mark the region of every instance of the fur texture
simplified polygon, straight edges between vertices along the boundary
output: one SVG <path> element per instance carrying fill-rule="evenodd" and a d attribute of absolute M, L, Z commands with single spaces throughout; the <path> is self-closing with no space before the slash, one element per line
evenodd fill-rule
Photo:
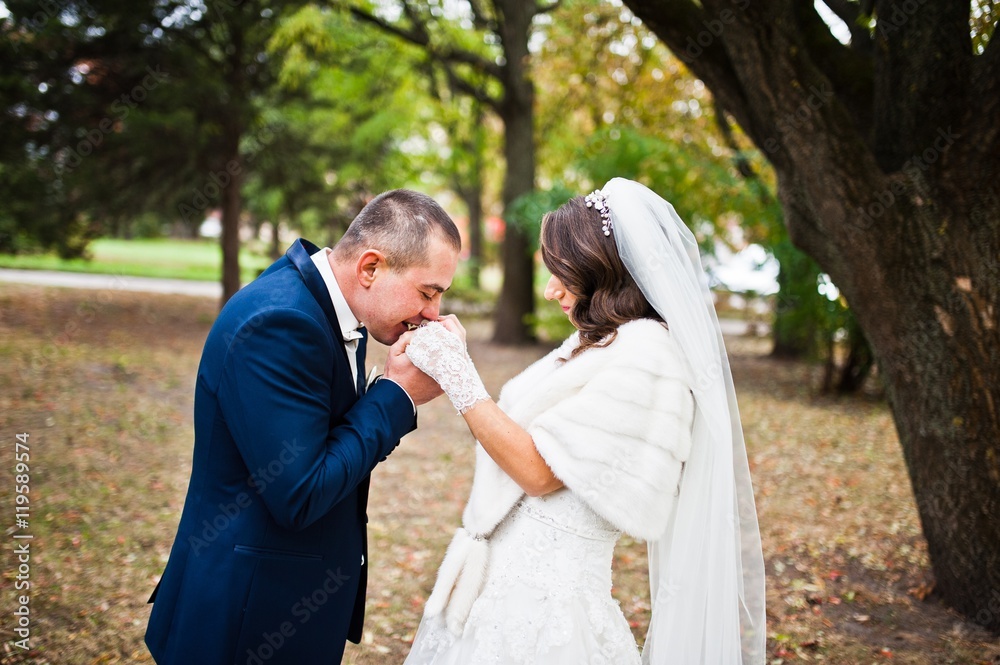
<path fill-rule="evenodd" d="M 663 534 L 670 516 L 683 465 L 690 451 L 694 406 L 691 370 L 668 330 L 657 321 L 639 320 L 620 326 L 617 339 L 607 347 L 590 349 L 571 361 L 561 362 L 578 343 L 577 335 L 512 379 L 502 390 L 498 404 L 513 420 L 530 432 L 537 449 L 559 479 L 596 512 L 622 530 L 640 539 L 655 540 Z M 482 585 L 488 562 L 487 538 L 523 496 L 521 488 L 477 445 L 475 474 L 471 494 L 463 515 L 464 529 L 459 529 L 443 563 L 425 612 L 431 615 L 446 611 L 449 627 L 458 634 Z"/>
<path fill-rule="evenodd" d="M 441 614 L 447 606 L 454 587 L 460 575 L 470 547 L 473 540 L 463 528 L 459 528 L 448 547 L 444 558 L 438 571 L 435 586 L 425 605 L 424 612 L 426 616 L 435 616 Z"/>

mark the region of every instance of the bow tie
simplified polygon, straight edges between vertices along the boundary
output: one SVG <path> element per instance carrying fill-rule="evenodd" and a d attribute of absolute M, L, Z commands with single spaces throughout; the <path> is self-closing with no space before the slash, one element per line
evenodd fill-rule
<path fill-rule="evenodd" d="M 353 330 L 345 331 L 342 333 L 343 341 L 348 342 L 352 342 L 360 339 L 364 336 L 365 328 L 363 325 L 358 328 Z"/>

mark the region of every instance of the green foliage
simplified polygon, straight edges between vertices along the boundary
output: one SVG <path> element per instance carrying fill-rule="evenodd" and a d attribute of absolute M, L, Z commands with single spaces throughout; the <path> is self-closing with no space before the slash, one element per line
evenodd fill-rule
<path fill-rule="evenodd" d="M 19 101 L 3 108 L 7 116 L 16 118 L 4 143 L 12 173 L 0 175 L 0 199 L 13 202 L 0 208 L 0 219 L 43 248 L 54 247 L 64 254 L 79 254 L 86 241 L 102 232 L 118 232 L 145 213 L 156 213 L 161 219 L 182 217 L 190 226 L 200 223 L 207 209 L 218 204 L 220 187 L 212 178 L 229 177 L 225 172 L 240 134 L 254 121 L 254 100 L 270 83 L 270 66 L 260 49 L 278 14 L 294 3 L 253 0 L 236 4 L 214 3 L 200 9 L 179 0 L 82 4 L 51 4 L 40 11 L 36 2 L 7 1 L 10 16 L 0 23 L 8 48 L 1 50 L 6 98 Z"/>
<path fill-rule="evenodd" d="M 779 285 L 773 329 L 775 352 L 779 355 L 815 360 L 828 359 L 833 342 L 843 333 L 851 334 L 853 317 L 842 295 L 831 300 L 825 293 L 819 292 L 821 286 L 827 293 L 832 285 L 814 260 L 793 246 L 787 236 L 773 245 L 772 251 L 781 266 L 778 278 Z"/>
<path fill-rule="evenodd" d="M 971 4 L 970 25 L 973 50 L 978 54 L 982 54 L 989 43 L 994 37 L 996 28 L 1000 20 L 1000 4 L 993 0 L 972 0 Z"/>
<path fill-rule="evenodd" d="M 821 270 L 815 261 L 794 247 L 786 236 L 771 248 L 781 267 L 778 276 L 779 290 L 776 301 L 773 329 L 777 354 L 791 357 L 819 358 L 826 347 L 824 340 L 829 334 L 829 327 L 834 313 L 827 298 L 818 294 L 817 285 Z"/>
<path fill-rule="evenodd" d="M 657 135 L 627 127 L 614 126 L 597 132 L 591 136 L 583 148 L 581 158 L 582 170 L 592 176 L 594 183 L 602 183 L 616 176 L 639 180 L 669 200 L 684 220 L 696 229 L 701 221 L 709 221 L 715 226 L 735 215 L 741 220 L 759 220 L 767 215 L 772 218 L 780 212 L 776 206 L 769 206 L 735 171 L 729 159 L 715 155 L 703 144 L 677 142 L 664 139 Z"/>
<path fill-rule="evenodd" d="M 13 0 L 5 4 L 10 15 L 0 21 L 0 95 L 4 120 L 0 126 L 0 250 L 11 253 L 52 249 L 65 256 L 80 255 L 90 232 L 88 219 L 73 210 L 75 200 L 86 195 L 85 184 L 78 171 L 63 169 L 54 159 L 61 146 L 90 150 L 100 133 L 92 140 L 85 135 L 88 97 L 64 72 L 70 62 L 62 48 L 66 33 L 77 34 L 91 24 L 81 7 L 66 7 L 66 20 L 76 20 L 76 25 L 63 25 L 37 8 L 36 3 Z"/>
<path fill-rule="evenodd" d="M 277 86 L 266 100 L 261 112 L 269 129 L 280 136 L 260 152 L 253 177 L 248 182 L 248 205 L 259 218 L 286 221 L 308 235 L 319 234 L 333 242 L 371 195 L 415 181 L 419 176 L 415 160 L 403 148 L 404 143 L 425 132 L 426 106 L 420 102 L 427 97 L 413 80 L 414 53 L 393 41 L 357 27 L 344 11 L 308 5 L 284 17 L 268 44 L 268 55 L 281 63 Z"/>
<path fill-rule="evenodd" d="M 214 281 L 218 281 L 221 273 L 221 253 L 217 242 L 212 240 L 147 239 L 130 240 L 99 238 L 88 245 L 88 258 L 63 258 L 53 252 L 13 256 L 0 254 L 0 267 L 23 269 L 56 270 L 68 272 Z M 241 251 L 242 283 L 249 282 L 271 263 L 269 259 L 247 247 Z"/>
<path fill-rule="evenodd" d="M 730 226 L 740 225 L 744 241 L 766 244 L 781 225 L 781 211 L 770 191 L 774 188 L 773 170 L 735 127 L 723 133 L 710 92 L 648 30 L 612 3 L 595 3 L 588 0 L 566 0 L 544 28 L 547 38 L 540 51 L 535 72 L 540 84 L 541 128 L 540 163 L 547 178 L 569 181 L 581 192 L 598 187 L 615 175 L 639 180 L 668 199 L 711 252 L 715 233 L 728 243 Z"/>
<path fill-rule="evenodd" d="M 542 218 L 548 212 L 554 210 L 562 205 L 578 193 L 562 184 L 557 182 L 552 188 L 543 190 L 534 190 L 515 199 L 507 208 L 505 212 L 505 222 L 522 230 L 532 243 L 532 251 L 537 250 Z"/>

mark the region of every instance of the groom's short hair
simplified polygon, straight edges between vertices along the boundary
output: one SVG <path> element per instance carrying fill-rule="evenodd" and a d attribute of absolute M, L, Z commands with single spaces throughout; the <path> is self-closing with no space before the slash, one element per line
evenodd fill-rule
<path fill-rule="evenodd" d="M 459 252 L 461 248 L 461 238 L 455 223 L 434 199 L 422 193 L 405 189 L 396 189 L 379 194 L 367 204 L 352 222 L 334 250 L 338 258 L 346 260 L 354 259 L 359 253 L 367 249 L 375 249 L 383 253 L 390 269 L 395 270 L 426 263 L 428 259 L 428 242 L 435 234 Z"/>

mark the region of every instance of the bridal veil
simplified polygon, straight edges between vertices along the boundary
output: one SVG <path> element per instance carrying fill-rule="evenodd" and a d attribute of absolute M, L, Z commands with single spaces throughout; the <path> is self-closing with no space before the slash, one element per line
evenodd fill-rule
<path fill-rule="evenodd" d="M 603 212 L 623 262 L 654 309 L 660 314 L 690 363 L 696 409 L 690 458 L 686 463 L 674 511 L 664 537 L 648 544 L 652 614 L 642 656 L 645 665 L 764 665 L 766 637 L 763 558 L 745 444 L 728 357 L 694 235 L 676 213 L 673 206 L 642 184 L 615 177 L 599 191 L 607 205 Z"/>

